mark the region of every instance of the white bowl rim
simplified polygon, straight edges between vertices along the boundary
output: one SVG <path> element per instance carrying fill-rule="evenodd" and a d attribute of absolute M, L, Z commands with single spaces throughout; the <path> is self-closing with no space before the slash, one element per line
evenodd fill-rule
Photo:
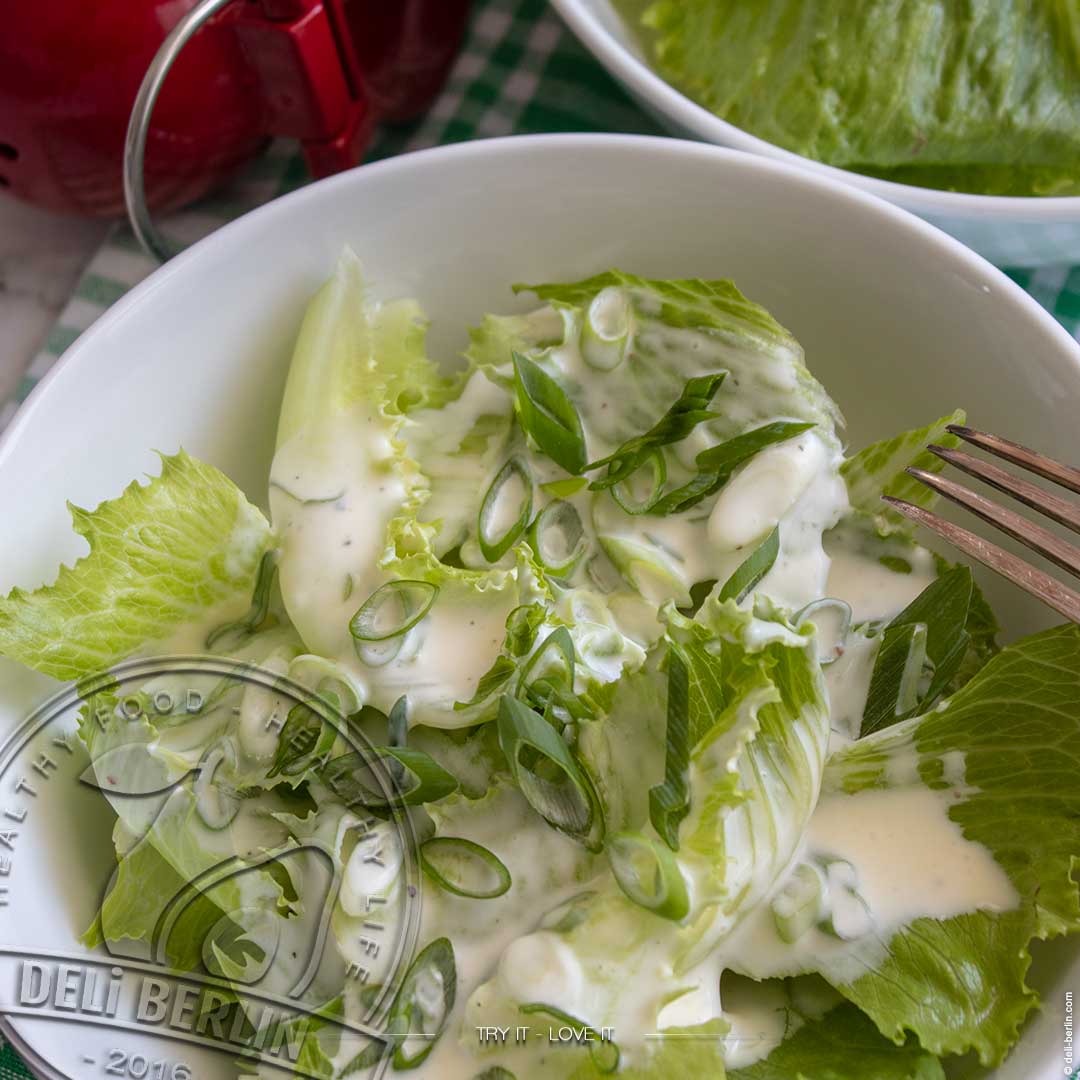
<path fill-rule="evenodd" d="M 616 40 L 581 0 L 551 0 L 566 23 L 606 69 L 676 123 L 705 140 L 799 166 L 821 176 L 828 177 L 924 213 L 954 214 L 960 217 L 984 219 L 1016 218 L 1029 223 L 1071 223 L 1080 219 L 1080 196 L 1000 196 L 948 191 L 878 179 L 816 161 L 778 146 L 728 123 L 673 86 Z"/>
<path fill-rule="evenodd" d="M 559 133 L 507 136 L 443 145 L 382 159 L 312 183 L 270 201 L 234 219 L 173 257 L 125 294 L 79 336 L 35 386 L 0 436 L 0 469 L 4 466 L 20 437 L 47 403 L 52 387 L 58 384 L 83 352 L 146 297 L 168 286 L 172 279 L 248 230 L 262 227 L 287 208 L 320 200 L 329 189 L 365 183 L 364 177 L 434 166 L 446 158 L 465 159 L 507 153 L 539 154 L 564 146 L 575 146 L 578 151 L 632 151 L 714 161 L 717 168 L 730 167 L 788 179 L 876 213 L 885 227 L 905 229 L 918 235 L 956 269 L 994 280 L 999 295 L 1012 300 L 1032 322 L 1070 357 L 1080 379 L 1080 342 L 1026 291 L 993 264 L 940 229 L 897 205 L 830 176 L 814 174 L 803 166 L 705 142 L 661 136 L 601 133 Z"/>

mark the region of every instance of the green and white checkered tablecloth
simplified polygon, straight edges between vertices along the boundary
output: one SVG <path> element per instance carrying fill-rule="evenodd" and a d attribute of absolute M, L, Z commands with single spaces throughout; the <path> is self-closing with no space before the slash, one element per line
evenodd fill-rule
<path fill-rule="evenodd" d="M 415 123 L 382 131 L 370 152 L 369 161 L 439 144 L 508 134 L 568 131 L 612 131 L 662 134 L 660 127 L 624 94 L 565 28 L 545 0 L 477 0 L 468 35 L 444 91 L 427 115 Z M 19 404 L 60 355 L 107 308 L 154 269 L 156 264 L 140 250 L 127 227 L 117 227 L 91 260 L 47 340 L 25 373 L 14 401 L 0 405 L 0 429 L 9 421 Z M 188 245 L 237 215 L 309 181 L 297 145 L 278 140 L 228 190 L 161 223 L 164 234 L 175 245 Z M 1080 267 L 1054 266 L 1033 270 L 1005 270 L 1073 333 L 1080 336 Z M 30 1075 L 9 1046 L 0 1047 L 0 1080 L 22 1080 Z"/>

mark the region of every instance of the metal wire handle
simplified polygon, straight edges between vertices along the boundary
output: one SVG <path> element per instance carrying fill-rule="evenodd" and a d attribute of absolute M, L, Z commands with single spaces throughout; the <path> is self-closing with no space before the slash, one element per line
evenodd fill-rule
<path fill-rule="evenodd" d="M 233 0 L 200 0 L 174 27 L 162 44 L 148 68 L 135 99 L 126 134 L 123 165 L 123 187 L 127 215 L 136 238 L 147 253 L 162 263 L 172 256 L 168 243 L 154 225 L 146 199 L 144 175 L 144 162 L 146 145 L 153 109 L 169 71 L 183 48 L 203 25 L 214 15 Z"/>

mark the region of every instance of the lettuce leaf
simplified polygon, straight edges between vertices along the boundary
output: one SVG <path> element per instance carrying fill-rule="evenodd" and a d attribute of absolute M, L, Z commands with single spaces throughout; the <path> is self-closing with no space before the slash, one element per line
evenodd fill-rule
<path fill-rule="evenodd" d="M 834 945 L 791 950 L 786 975 L 816 970 L 872 1019 L 882 1033 L 899 1044 L 911 1033 L 934 1055 L 975 1053 L 986 1066 L 999 1063 L 1017 1039 L 1020 1025 L 1039 1000 L 1025 980 L 1030 963 L 1029 942 L 1080 930 L 1080 893 L 1074 876 L 1080 850 L 1080 794 L 1070 779 L 1080 763 L 1080 628 L 1069 624 L 1035 635 L 1004 649 L 949 700 L 932 711 L 860 740 L 828 760 L 822 794 L 899 790 L 920 784 L 953 795 L 947 813 L 966 839 L 984 847 L 1016 892 L 1016 906 L 996 910 L 982 909 L 945 918 L 919 917 L 890 934 L 878 933 L 837 952 Z M 757 954 L 740 958 L 738 969 L 749 976 L 778 973 L 774 962 L 764 971 Z"/>
<path fill-rule="evenodd" d="M 957 410 L 922 428 L 910 430 L 888 439 L 871 444 L 847 459 L 841 467 L 841 474 L 847 484 L 852 509 L 873 516 L 881 531 L 909 531 L 913 528 L 908 520 L 881 501 L 883 495 L 899 498 L 925 508 L 932 507 L 938 497 L 934 491 L 904 472 L 907 467 L 915 467 L 937 474 L 944 468 L 944 461 L 924 449 L 930 442 L 950 448 L 959 445 L 959 440 L 946 430 L 947 425 L 965 423 L 964 410 Z"/>
<path fill-rule="evenodd" d="M 1080 100 L 1074 90 L 1080 73 L 1080 11 L 1072 4 L 1010 0 L 964 7 L 933 0 L 910 0 L 899 6 L 884 0 L 863 4 L 856 19 L 842 0 L 809 4 L 794 0 L 660 0 L 645 11 L 648 43 L 661 74 L 730 123 L 788 150 L 839 167 L 931 187 L 1006 195 L 1063 195 L 1080 193 L 1075 161 L 1080 160 Z"/>
<path fill-rule="evenodd" d="M 105 502 L 92 512 L 71 505 L 73 527 L 88 543 L 91 551 L 72 567 L 62 567 L 55 582 L 31 592 L 16 588 L 0 600 L 0 653 L 57 679 L 76 679 L 102 671 L 151 642 L 160 640 L 187 624 L 202 621 L 216 609 L 238 605 L 237 614 L 248 604 L 260 560 L 272 541 L 270 528 L 264 517 L 223 473 L 181 452 L 162 458 L 162 472 L 143 487 L 134 481 L 119 498 Z"/>
<path fill-rule="evenodd" d="M 687 954 L 681 963 L 690 964 L 706 955 L 767 892 L 792 858 L 818 798 L 829 734 L 829 713 L 823 680 L 809 632 L 796 633 L 773 610 L 752 614 L 710 598 L 692 621 L 670 611 L 668 640 L 685 658 L 689 674 L 688 717 L 690 754 L 689 783 L 690 812 L 679 829 L 679 862 L 694 884 L 695 902 L 685 934 Z"/>
<path fill-rule="evenodd" d="M 510 383 L 511 349 L 527 353 L 560 381 L 600 445 L 589 450 L 593 460 L 649 429 L 663 411 L 663 406 L 677 400 L 691 377 L 718 371 L 730 372 L 715 398 L 714 410 L 721 415 L 705 425 L 716 443 L 778 416 L 819 423 L 827 434 L 838 417 L 835 405 L 806 368 L 798 342 L 761 307 L 744 297 L 729 280 L 653 280 L 614 270 L 572 284 L 515 285 L 515 291 L 530 291 L 549 306 L 527 317 L 490 318 L 473 332 L 468 358 L 491 378 Z M 603 386 L 619 409 L 604 409 L 598 395 L 584 392 L 585 373 L 568 369 L 562 346 L 579 344 L 592 383 Z"/>
<path fill-rule="evenodd" d="M 309 303 L 301 326 L 287 380 L 278 425 L 277 443 L 279 447 L 299 432 L 315 427 L 358 403 L 379 404 L 385 415 L 399 417 L 417 408 L 437 406 L 457 395 L 458 383 L 441 375 L 436 365 L 425 355 L 427 321 L 415 299 L 378 303 L 368 297 L 359 259 L 349 247 L 342 252 L 334 274 Z"/>
<path fill-rule="evenodd" d="M 762 1061 L 727 1072 L 727 1080 L 944 1080 L 945 1074 L 938 1059 L 926 1051 L 911 1037 L 901 1047 L 885 1039 L 861 1011 L 850 1004 L 841 1004 L 827 1013 L 800 1026 Z"/>

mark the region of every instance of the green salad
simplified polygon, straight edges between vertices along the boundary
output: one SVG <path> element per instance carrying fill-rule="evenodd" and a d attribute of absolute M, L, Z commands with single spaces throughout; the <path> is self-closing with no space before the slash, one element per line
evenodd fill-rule
<path fill-rule="evenodd" d="M 953 191 L 1014 196 L 1080 196 L 1080 6 L 1060 0 L 976 0 L 862 0 L 856 5 L 839 0 L 615 0 L 661 76 L 724 120 L 775 145 L 823 163 L 896 182 Z"/>
<path fill-rule="evenodd" d="M 940 467 L 924 446 L 950 443 L 960 412 L 851 453 L 842 442 L 840 414 L 787 331 L 727 281 L 649 280 L 613 270 L 576 283 L 528 286 L 540 305 L 527 314 L 489 315 L 472 332 L 464 369 L 451 376 L 425 352 L 426 319 L 415 301 L 376 302 L 366 291 L 357 257 L 347 251 L 303 319 L 284 395 L 263 513 L 222 472 L 183 453 L 163 457 L 161 474 L 93 510 L 72 509 L 90 552 L 48 586 L 0 598 L 0 652 L 59 680 L 85 680 L 130 656 L 197 652 L 238 658 L 306 686 L 383 754 L 419 844 L 421 910 L 416 950 L 389 1012 L 392 1071 L 442 1078 L 726 1077 L 730 1080 L 935 1080 L 953 1055 L 995 1066 L 1007 1056 L 1039 999 L 1026 982 L 1030 943 L 1080 929 L 1076 860 L 1080 847 L 1080 628 L 1067 624 L 999 648 L 997 623 L 968 569 L 922 547 L 882 494 L 928 505 L 931 498 L 903 469 Z M 259 941 L 289 939 L 325 915 L 328 959 L 312 986 L 323 1016 L 360 1016 L 374 989 L 345 977 L 365 956 L 363 889 L 400 894 L 404 865 L 390 861 L 361 886 L 361 848 L 342 839 L 356 815 L 372 809 L 356 757 L 316 711 L 291 709 L 283 727 L 273 693 L 225 690 L 189 716 L 88 709 L 79 732 L 98 770 L 135 741 L 142 768 L 215 779 L 176 789 L 154 815 L 114 798 L 118 869 L 86 944 L 139 956 L 172 894 L 227 854 L 253 861 L 269 847 L 319 837 L 343 886 L 324 911 L 300 873 L 259 870 L 203 892 L 200 909 L 173 930 L 168 963 L 242 986 L 256 973 L 282 988 L 295 976 L 286 948 L 270 963 Z M 302 1076 L 365 1076 L 373 1058 L 347 1049 L 331 1023 L 304 1028 Z M 241 1075 L 281 1075 L 247 1060 Z"/>

